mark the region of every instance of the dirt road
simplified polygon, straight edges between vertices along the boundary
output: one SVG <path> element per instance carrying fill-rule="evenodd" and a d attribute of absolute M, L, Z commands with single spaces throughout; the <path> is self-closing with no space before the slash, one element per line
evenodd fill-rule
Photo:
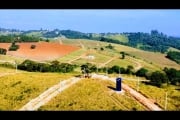
<path fill-rule="evenodd" d="M 31 111 L 36 110 L 41 106 L 47 103 L 48 102 L 54 97 L 60 93 L 64 90 L 71 86 L 72 85 L 76 83 L 80 80 L 82 79 L 80 78 L 75 77 L 71 78 L 67 80 L 65 80 L 61 82 L 60 83 L 53 86 L 41 94 L 37 97 L 33 99 L 30 101 L 20 109 L 18 110 L 23 111 Z"/>
<path fill-rule="evenodd" d="M 41 106 L 45 104 L 65 89 L 67 89 L 67 88 L 81 80 L 81 78 L 78 78 L 74 77 L 63 81 L 58 84 L 55 85 L 47 90 L 37 97 L 33 99 L 30 101 L 20 109 L 19 109 L 20 111 L 29 110 L 29 111 L 36 110 Z M 138 92 L 127 85 L 122 83 L 122 89 L 123 89 L 127 92 L 128 92 L 141 103 L 145 106 L 150 110 L 155 111 L 159 111 L 163 110 L 156 105 L 150 100 Z M 105 80 L 109 80 L 115 82 L 116 82 L 116 78 L 111 78 L 107 76 L 95 74 L 92 74 L 92 78 L 97 78 Z"/>
<path fill-rule="evenodd" d="M 117 58 L 116 56 L 103 63 L 98 66 L 100 67 L 104 67 L 104 66 L 112 61 Z"/>
<path fill-rule="evenodd" d="M 84 49 L 85 48 L 81 41 L 78 41 L 82 49 Z"/>
<path fill-rule="evenodd" d="M 141 63 L 137 62 L 137 59 L 135 59 L 131 57 L 127 57 L 127 59 L 128 59 L 135 63 L 136 65 L 135 70 L 139 70 L 141 67 L 142 69 L 142 67 Z"/>
<path fill-rule="evenodd" d="M 83 54 L 67 62 L 70 64 L 72 63 L 72 62 L 84 57 L 84 55 L 85 57 L 87 53 L 83 53 Z"/>
<path fill-rule="evenodd" d="M 150 110 L 153 111 L 160 111 L 163 110 L 156 105 L 150 100 L 144 96 L 140 93 L 133 89 L 127 85 L 123 83 L 122 84 L 122 89 L 123 89 L 127 92 L 129 93 L 141 103 Z M 115 82 L 116 82 L 116 78 L 110 78 L 107 76 L 94 74 L 92 76 L 93 78 L 97 78 L 101 79 L 108 80 Z"/>

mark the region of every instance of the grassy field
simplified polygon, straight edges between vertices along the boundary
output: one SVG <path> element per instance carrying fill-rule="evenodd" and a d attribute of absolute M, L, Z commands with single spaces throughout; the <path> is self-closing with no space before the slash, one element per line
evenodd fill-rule
<path fill-rule="evenodd" d="M 175 48 L 171 47 L 167 50 L 169 51 L 173 51 L 180 52 L 180 50 L 179 50 Z"/>
<path fill-rule="evenodd" d="M 81 43 L 86 49 L 93 48 L 91 49 L 98 48 L 99 48 L 104 45 L 108 43 L 105 43 L 98 41 L 83 39 L 62 39 L 63 44 L 71 45 L 80 46 L 81 46 Z"/>
<path fill-rule="evenodd" d="M 177 86 L 173 86 L 171 85 L 167 87 L 163 88 L 159 88 L 155 86 L 150 85 L 146 85 L 145 83 L 140 82 L 139 86 L 139 90 L 142 94 L 146 96 L 150 99 L 154 101 L 160 106 L 161 106 L 161 108 L 165 109 L 165 100 L 166 90 L 167 92 L 167 106 L 166 110 L 172 111 L 171 110 L 179 111 L 180 109 L 180 92 L 178 89 L 177 91 Z M 123 82 L 129 85 L 135 89 L 137 89 L 137 82 L 133 81 L 125 80 L 123 80 Z"/>
<path fill-rule="evenodd" d="M 107 35 L 104 37 L 108 38 L 120 41 L 121 42 L 128 43 L 128 41 L 129 41 L 127 37 L 123 35 Z"/>
<path fill-rule="evenodd" d="M 105 48 L 109 43 L 91 40 L 81 39 L 71 39 L 61 38 L 63 44 L 64 44 L 80 46 L 83 48 L 79 50 L 62 57 L 62 58 L 57 59 L 61 62 L 69 62 L 69 61 L 74 59 L 83 54 L 88 52 L 96 57 L 93 61 L 92 59 L 91 62 L 97 64 L 102 63 L 106 61 L 110 58 L 116 56 L 120 56 L 120 52 L 123 51 L 135 57 L 136 60 L 135 61 L 139 62 L 144 67 L 151 71 L 163 69 L 165 67 L 172 67 L 178 69 L 180 69 L 180 65 L 170 60 L 165 57 L 166 56 L 165 54 L 157 53 L 152 52 L 144 51 L 130 47 L 111 43 L 113 45 L 115 49 L 109 49 Z M 5 55 L 7 56 L 1 55 L 0 56 L 0 60 L 15 60 L 19 63 L 23 61 L 23 59 L 11 56 Z M 116 61 L 112 61 L 112 63 L 108 63 L 111 65 L 109 66 L 113 65 L 118 64 L 122 66 L 133 65 L 134 63 L 134 61 L 121 62 L 118 60 L 114 60 Z M 75 63 L 80 64 L 82 61 L 82 63 L 86 63 L 87 61 L 87 59 L 82 58 L 72 62 Z M 102 52 L 100 49 L 102 46 L 104 49 Z M 141 61 L 137 60 L 140 59 Z"/>
<path fill-rule="evenodd" d="M 138 65 L 138 64 L 142 67 L 147 69 L 152 72 L 154 71 L 158 71 L 159 70 L 160 71 L 161 70 L 160 67 L 157 66 L 152 63 L 146 62 L 140 59 L 135 58 L 128 56 L 126 56 L 127 61 L 131 62 L 129 63 L 134 63 L 136 68 Z"/>
<path fill-rule="evenodd" d="M 152 71 L 157 70 L 163 69 L 165 67 L 172 67 L 178 69 L 180 69 L 180 65 L 176 63 L 175 62 L 170 60 L 165 57 L 166 55 L 164 54 L 151 52 L 145 51 L 130 47 L 122 45 L 110 43 L 103 42 L 91 40 L 81 39 L 63 39 L 63 44 L 68 44 L 77 45 L 81 46 L 80 43 L 84 46 L 84 52 L 90 50 L 98 51 L 96 53 L 102 54 L 108 57 L 119 56 L 120 56 L 119 52 L 123 51 L 131 55 L 132 56 L 134 56 L 136 60 L 142 64 L 142 66 Z M 110 44 L 114 46 L 114 50 L 111 50 L 104 47 Z M 117 61 L 111 61 L 115 63 L 112 63 L 109 64 L 111 65 L 116 64 L 116 63 L 119 64 L 123 65 L 124 64 L 122 64 Z M 75 63 L 78 63 L 83 62 L 84 64 L 84 60 L 82 59 L 75 61 Z M 104 49 L 104 51 L 101 51 L 100 48 L 103 47 Z M 61 58 L 66 60 L 66 57 Z M 125 63 L 128 64 L 129 61 Z M 140 59 L 141 61 L 137 60 Z M 124 65 L 124 66 L 128 66 L 126 65 Z M 99 56 L 101 55 L 96 55 Z M 97 59 L 99 58 L 98 56 Z M 105 56 L 104 58 L 106 59 Z M 101 57 L 100 59 L 102 59 Z M 98 59 L 97 61 L 99 61 Z M 133 62 L 132 64 L 134 64 Z M 131 65 L 130 63 L 129 65 Z"/>
<path fill-rule="evenodd" d="M 132 65 L 134 67 L 137 65 L 132 62 L 126 59 L 116 59 L 114 60 L 108 64 L 107 65 L 109 66 L 118 65 L 118 66 L 126 68 L 128 65 Z"/>
<path fill-rule="evenodd" d="M 150 52 L 144 51 L 132 51 L 130 52 L 126 52 L 128 53 L 149 63 L 151 63 L 156 66 L 161 68 L 168 67 L 170 68 L 171 67 L 178 69 L 180 69 L 180 65 L 175 62 L 170 60 L 165 57 L 166 56 L 165 54 L 157 53 Z"/>
<path fill-rule="evenodd" d="M 0 66 L 0 75 L 4 73 L 15 73 L 17 71 L 13 68 L 9 68 Z"/>
<path fill-rule="evenodd" d="M 45 105 L 40 107 L 39 110 L 45 111 L 52 110 L 59 111 L 63 110 L 64 111 L 68 110 L 77 111 L 81 110 L 88 111 L 114 111 L 124 110 L 128 111 L 135 110 L 146 110 L 144 107 L 128 94 L 126 93 L 123 95 L 115 93 L 113 89 L 115 85 L 115 83 L 108 81 L 101 80 L 95 79 L 84 79 L 74 85 L 68 89 L 63 91 L 63 92 L 51 100 L 50 102 Z"/>
<path fill-rule="evenodd" d="M 97 52 L 92 53 L 94 52 L 90 52 L 89 55 L 93 55 L 94 57 L 94 59 L 88 59 L 86 55 L 84 58 L 81 58 L 71 63 L 80 64 L 87 63 L 87 62 L 97 65 L 97 66 L 101 64 L 102 63 L 103 63 L 109 60 L 110 59 L 112 58 L 110 56 L 102 55 L 104 54 L 100 54 Z"/>
<path fill-rule="evenodd" d="M 26 33 L 27 36 L 32 36 L 41 37 L 42 35 L 42 33 L 40 32 L 33 32 L 29 33 Z"/>
<path fill-rule="evenodd" d="M 55 84 L 56 84 L 62 80 L 72 77 L 72 74 L 68 74 L 50 73 L 39 73 L 27 72 L 25 73 L 20 73 L 12 75 L 8 75 L 6 76 L 0 77 L 0 110 L 17 110 L 27 103 L 32 99 L 36 97 L 44 91 Z"/>
<path fill-rule="evenodd" d="M 80 42 L 79 44 L 79 39 L 68 39 L 62 38 L 64 39 L 61 39 L 63 44 L 76 46 L 81 47 Z"/>
<path fill-rule="evenodd" d="M 87 51 L 83 49 L 79 49 L 79 50 L 73 52 L 62 57 L 63 58 L 56 59 L 59 61 L 63 63 L 65 63 L 74 59 L 78 57 L 79 56 L 80 56 L 86 52 Z"/>
<path fill-rule="evenodd" d="M 20 63 L 24 61 L 24 59 L 22 58 L 20 58 L 8 55 L 0 55 L 0 62 L 3 61 L 14 61 L 12 62 L 17 61 L 15 62 Z"/>

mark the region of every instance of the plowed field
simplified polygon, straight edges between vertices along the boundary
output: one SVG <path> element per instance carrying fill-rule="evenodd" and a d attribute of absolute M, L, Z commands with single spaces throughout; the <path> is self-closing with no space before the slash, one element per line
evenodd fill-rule
<path fill-rule="evenodd" d="M 80 48 L 73 46 L 68 45 L 64 45 L 57 43 L 38 42 L 36 43 L 30 42 L 32 43 L 17 43 L 15 44 L 19 45 L 19 49 L 16 51 L 8 51 L 7 54 L 10 55 L 23 58 L 26 59 L 36 60 L 38 61 L 51 60 L 56 59 L 63 56 L 76 50 L 80 49 Z M 0 43 L 0 48 L 4 48 L 8 50 L 8 49 L 11 44 L 12 43 Z M 31 45 L 35 45 L 36 47 L 33 49 L 31 49 Z"/>

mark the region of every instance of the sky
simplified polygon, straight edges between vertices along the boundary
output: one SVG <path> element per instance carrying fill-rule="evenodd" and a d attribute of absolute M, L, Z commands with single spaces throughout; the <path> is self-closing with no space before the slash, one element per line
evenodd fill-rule
<path fill-rule="evenodd" d="M 157 30 L 169 36 L 180 36 L 180 9 L 165 9 L 161 10 L 157 9 L 104 9 L 66 9 L 28 9 L 0 9 L 0 28 L 6 28 L 24 30 L 36 30 L 43 29 L 54 30 L 52 29 L 68 30 L 66 29 L 81 31 L 79 32 L 91 33 L 116 32 L 120 33 L 125 32 L 143 32 L 150 33 L 151 30 Z"/>

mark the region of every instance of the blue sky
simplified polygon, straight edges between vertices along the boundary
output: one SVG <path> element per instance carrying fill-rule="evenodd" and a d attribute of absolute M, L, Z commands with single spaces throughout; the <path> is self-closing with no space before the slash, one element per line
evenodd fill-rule
<path fill-rule="evenodd" d="M 65 30 L 69 29 L 87 33 L 90 32 L 96 33 L 107 32 L 146 32 L 150 33 L 151 29 L 155 29 L 166 34 L 170 36 L 180 36 L 180 9 L 169 10 L 141 9 L 130 9 L 132 10 L 125 9 L 104 9 L 98 10 L 94 9 L 90 10 L 86 9 L 78 9 L 80 10 L 74 9 L 43 9 L 39 10 L 35 9 L 28 10 L 28 9 L 22 10 L 24 9 L 15 9 L 7 10 L 0 9 L 0 28 L 13 28 L 23 30 L 41 29 L 39 28 L 52 30 L 56 28 L 61 30 Z"/>

